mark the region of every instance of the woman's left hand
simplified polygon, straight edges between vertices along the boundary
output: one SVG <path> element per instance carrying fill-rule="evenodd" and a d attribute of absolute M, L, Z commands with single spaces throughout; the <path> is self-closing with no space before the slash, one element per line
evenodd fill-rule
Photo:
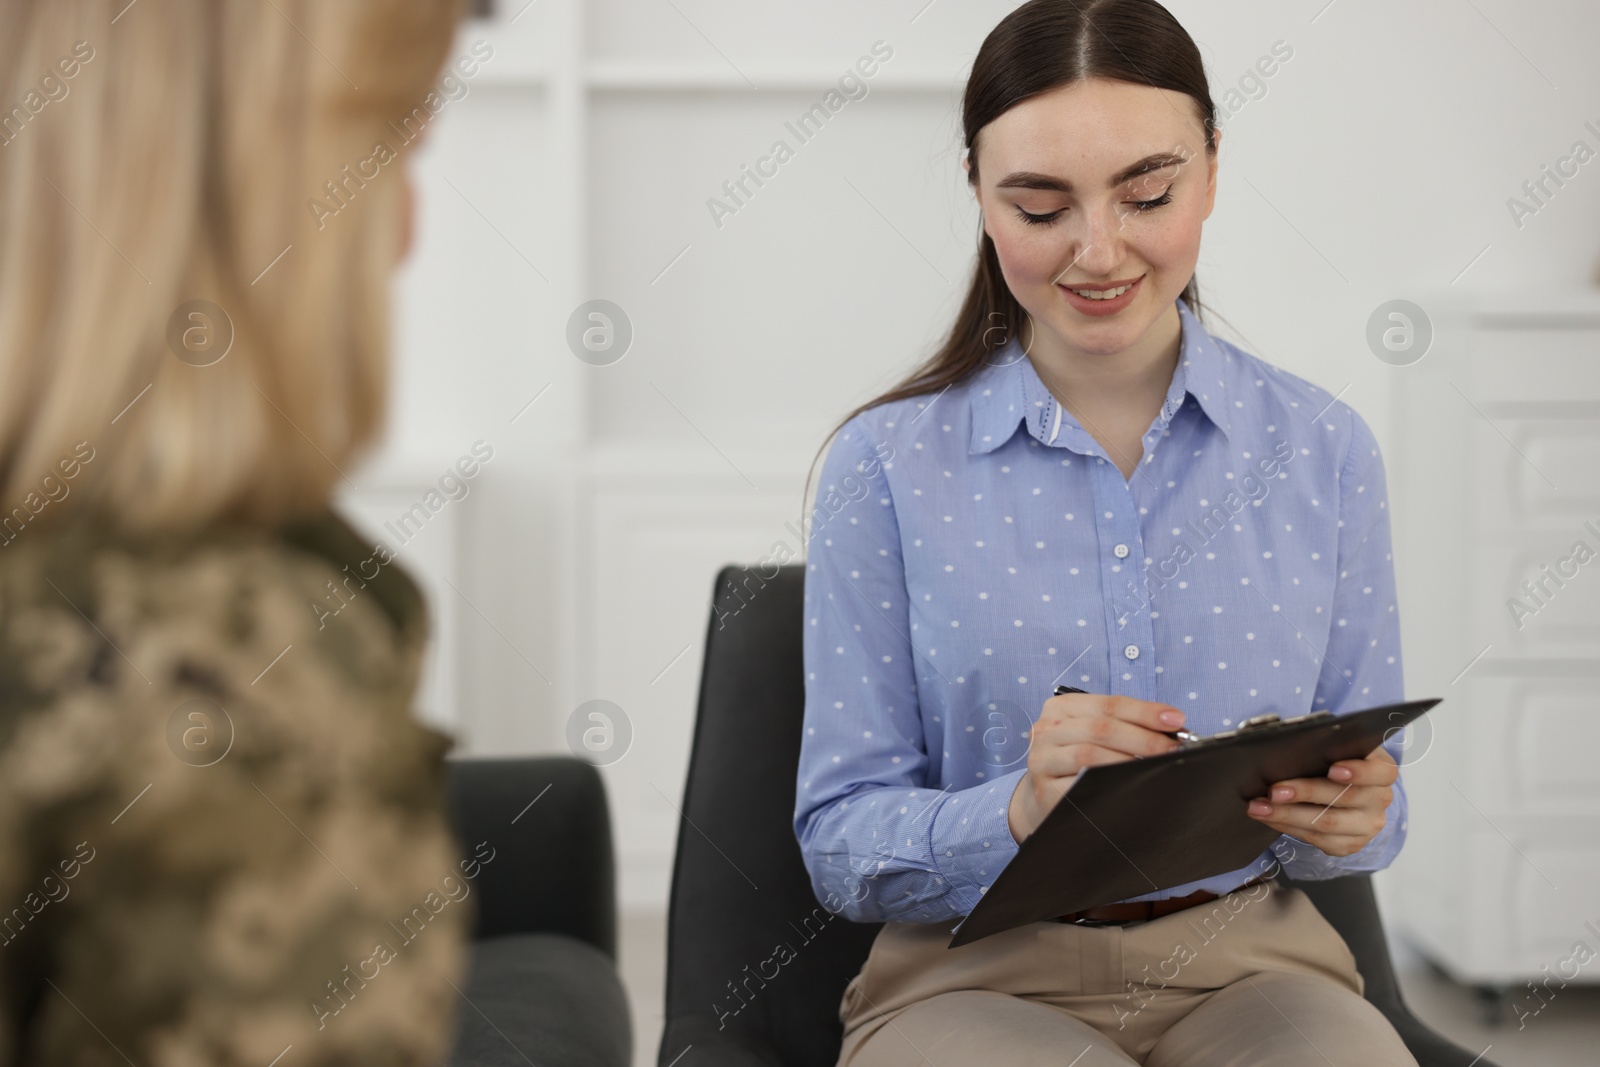
<path fill-rule="evenodd" d="M 1347 856 L 1363 848 L 1383 828 L 1400 768 L 1381 745 L 1364 759 L 1338 761 L 1331 766 L 1326 777 L 1292 779 L 1274 783 L 1269 797 L 1250 801 L 1246 813 L 1261 822 L 1317 848 L 1331 856 Z"/>

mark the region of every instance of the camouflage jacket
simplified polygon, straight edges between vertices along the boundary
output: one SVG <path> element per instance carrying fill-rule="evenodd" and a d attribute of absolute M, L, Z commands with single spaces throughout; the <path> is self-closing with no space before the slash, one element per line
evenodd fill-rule
<path fill-rule="evenodd" d="M 459 874 L 468 868 L 442 817 L 444 737 L 410 715 L 426 626 L 424 603 L 410 578 L 331 513 L 278 531 L 221 527 L 180 541 L 114 538 L 92 524 L 31 525 L 0 546 L 0 1065 L 215 1065 L 426 1064 L 442 1062 L 451 1040 L 474 905 Z"/>

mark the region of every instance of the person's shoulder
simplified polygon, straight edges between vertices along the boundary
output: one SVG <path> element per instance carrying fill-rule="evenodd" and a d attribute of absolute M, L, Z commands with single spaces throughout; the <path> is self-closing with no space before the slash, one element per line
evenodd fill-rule
<path fill-rule="evenodd" d="M 1230 387 L 1241 406 L 1255 406 L 1257 418 L 1277 433 L 1292 428 L 1298 437 L 1297 448 L 1326 456 L 1330 463 L 1340 464 L 1360 451 L 1378 456 L 1376 435 L 1357 409 L 1330 390 L 1214 334 L 1210 337 L 1224 357 Z"/>
<path fill-rule="evenodd" d="M 427 621 L 419 603 L 406 605 L 416 586 L 396 570 L 393 555 L 377 546 L 361 557 L 350 530 L 331 516 L 321 522 L 323 544 L 306 529 L 291 538 L 278 529 L 222 528 L 180 538 L 113 537 L 84 523 L 28 530 L 0 551 L 0 725 L 7 733 L 0 764 L 16 771 L 7 791 L 32 796 L 29 805 L 112 799 L 182 764 L 211 767 L 212 779 L 287 769 L 324 782 L 343 773 L 378 774 L 394 797 L 406 792 L 382 766 L 413 774 L 423 795 L 434 789 L 448 739 L 413 719 L 411 703 L 420 669 Z"/>
<path fill-rule="evenodd" d="M 187 661 L 224 662 L 279 637 L 306 642 L 337 618 L 345 620 L 346 633 L 311 652 L 346 657 L 355 641 L 387 642 L 400 655 L 419 648 L 427 625 L 420 592 L 382 541 L 367 543 L 335 513 L 325 512 L 279 529 L 225 524 L 184 535 L 131 535 L 112 533 L 89 517 L 24 532 L 0 548 L 0 611 L 7 623 L 0 631 L 0 647 L 33 644 L 40 633 L 61 639 L 63 627 L 78 632 L 78 645 L 116 642 L 108 627 L 134 642 L 160 647 L 163 641 L 177 641 Z M 39 684 L 68 685 L 74 680 L 107 679 L 107 665 L 63 649 L 35 660 Z M 137 673 L 138 661 L 124 656 L 119 668 Z"/>
<path fill-rule="evenodd" d="M 1293 411 L 1307 421 L 1334 398 L 1332 393 L 1306 378 L 1277 365 L 1229 340 L 1216 334 L 1211 334 L 1211 340 L 1222 355 L 1230 378 L 1229 384 L 1245 398 L 1254 395 Z"/>
<path fill-rule="evenodd" d="M 847 420 L 836 435 L 834 449 L 852 457 L 854 462 L 871 455 L 887 466 L 898 457 L 930 458 L 968 450 L 972 429 L 972 400 L 991 384 L 998 367 L 984 365 L 948 385 L 872 404 Z"/>
<path fill-rule="evenodd" d="M 870 450 L 878 443 L 905 439 L 914 432 L 918 417 L 927 407 L 933 394 L 929 393 L 873 402 L 854 415 L 839 427 L 838 439 L 854 447 Z"/>
<path fill-rule="evenodd" d="M 0 884 L 12 900 L 56 890 L 75 910 L 29 903 L 51 929 L 8 931 L 33 945 L 64 944 L 57 981 L 113 1035 L 158 1027 L 174 1047 L 211 1049 L 213 1037 L 267 1014 L 282 1021 L 295 1045 L 338 1034 L 340 1062 L 401 1062 L 388 1047 L 422 1048 L 445 1030 L 431 1004 L 441 974 L 456 974 L 471 915 L 444 813 L 446 737 L 414 719 L 410 705 L 420 664 L 422 619 L 399 622 L 377 596 L 382 570 L 395 565 L 334 519 L 291 532 L 238 528 L 177 539 L 142 540 L 31 526 L 0 553 Z M 351 1005 L 328 991 L 357 965 L 370 980 L 380 962 L 389 976 Z M 108 939 L 128 947 L 139 967 L 91 966 L 92 946 Z M 193 1001 L 206 1011 L 170 1019 L 174 1005 Z"/>

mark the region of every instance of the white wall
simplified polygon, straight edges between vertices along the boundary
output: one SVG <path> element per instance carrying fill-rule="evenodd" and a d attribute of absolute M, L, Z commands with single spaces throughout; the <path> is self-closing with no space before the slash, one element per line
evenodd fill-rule
<path fill-rule="evenodd" d="M 797 514 L 806 464 L 835 420 L 921 359 L 955 310 L 974 248 L 976 215 L 960 178 L 958 100 L 965 72 L 986 30 L 1014 4 L 984 0 L 839 0 L 756 4 L 722 0 L 501 0 L 498 18 L 464 26 L 455 54 L 484 39 L 495 54 L 440 115 L 416 167 L 421 205 L 417 246 L 397 286 L 398 369 L 388 442 L 356 479 L 360 485 L 423 488 L 480 439 L 496 450 L 464 501 L 449 506 L 453 549 L 416 561 L 447 599 L 451 666 L 430 710 L 473 753 L 565 752 L 567 717 L 587 699 L 614 700 L 632 721 L 633 749 L 606 769 L 617 826 L 624 904 L 664 907 L 711 583 L 718 564 L 763 557 Z M 1590 163 L 1536 216 L 1514 225 L 1505 200 L 1581 137 L 1600 150 L 1586 118 L 1600 128 L 1600 7 L 1583 2 L 1179 1 L 1170 6 L 1202 46 L 1218 97 L 1281 39 L 1294 55 L 1225 126 L 1219 194 L 1198 271 L 1215 330 L 1342 395 L 1391 440 L 1393 374 L 1363 341 L 1369 313 L 1389 298 L 1593 286 L 1600 260 L 1600 162 Z M 863 100 L 850 103 L 734 216 L 715 226 L 705 200 L 786 132 L 784 126 L 879 39 L 895 49 Z M 563 340 L 570 311 L 597 296 L 623 306 L 637 334 L 625 359 L 603 368 L 580 363 Z"/>

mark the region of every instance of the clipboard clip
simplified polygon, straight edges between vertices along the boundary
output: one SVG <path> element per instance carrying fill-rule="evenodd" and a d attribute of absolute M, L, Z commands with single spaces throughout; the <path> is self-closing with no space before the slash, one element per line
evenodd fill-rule
<path fill-rule="evenodd" d="M 1277 713 L 1265 713 L 1251 717 L 1243 721 L 1236 728 L 1199 738 L 1198 742 L 1207 742 L 1236 736 L 1242 733 L 1258 731 L 1269 727 L 1293 725 L 1318 722 L 1335 718 L 1332 712 L 1322 710 L 1284 719 Z"/>

